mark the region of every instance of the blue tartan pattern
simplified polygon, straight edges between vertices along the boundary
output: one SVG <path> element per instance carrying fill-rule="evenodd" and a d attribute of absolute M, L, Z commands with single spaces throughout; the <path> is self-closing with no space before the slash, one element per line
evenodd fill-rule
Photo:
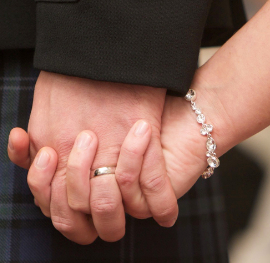
<path fill-rule="evenodd" d="M 152 219 L 142 220 L 136 220 L 127 215 L 126 236 L 121 240 L 114 243 L 106 243 L 99 239 L 89 246 L 80 246 L 68 240 L 52 227 L 51 221 L 42 214 L 39 208 L 34 205 L 32 195 L 27 185 L 27 171 L 14 165 L 9 161 L 6 151 L 9 132 L 12 128 L 18 126 L 26 129 L 30 113 L 33 96 L 33 89 L 39 72 L 32 67 L 33 50 L 16 50 L 14 51 L 0 51 L 0 107 L 1 111 L 0 124 L 0 252 L 0 263 L 69 262 L 140 262 L 157 262 L 210 263 L 215 262 L 222 263 L 228 262 L 227 253 L 225 210 L 218 178 L 218 173 L 209 180 L 200 179 L 190 191 L 178 201 L 179 207 L 179 217 L 175 226 L 169 229 L 161 228 Z"/>

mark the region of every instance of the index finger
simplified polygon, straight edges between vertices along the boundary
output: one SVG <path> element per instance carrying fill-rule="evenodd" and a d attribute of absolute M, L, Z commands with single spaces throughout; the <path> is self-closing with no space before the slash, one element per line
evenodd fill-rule
<path fill-rule="evenodd" d="M 178 214 L 178 206 L 176 197 L 169 178 L 167 175 L 165 162 L 161 146 L 160 138 L 157 136 L 153 136 L 145 155 L 142 169 L 140 179 L 141 188 L 144 195 L 147 201 L 148 205 L 153 217 L 160 225 L 165 227 L 169 227 L 173 226 L 177 218 Z"/>

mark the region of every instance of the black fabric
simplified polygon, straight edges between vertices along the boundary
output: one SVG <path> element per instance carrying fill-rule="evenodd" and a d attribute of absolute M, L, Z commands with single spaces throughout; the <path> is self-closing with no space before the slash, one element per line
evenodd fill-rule
<path fill-rule="evenodd" d="M 35 24 L 36 26 L 35 17 L 35 4 L 34 0 L 1 0 L 0 3 L 0 49 L 5 49 L 28 48 L 33 48 L 35 44 Z"/>
<path fill-rule="evenodd" d="M 243 26 L 246 21 L 246 18 L 242 1 L 232 0 L 221 0 L 219 1 L 213 1 L 206 24 L 202 40 L 202 46 L 206 47 L 209 46 L 219 46 L 223 44 L 239 29 Z"/>
<path fill-rule="evenodd" d="M 241 0 L 195 0 L 191 1 L 177 0 L 164 1 L 160 0 L 71 0 L 36 0 L 37 6 L 37 19 L 36 50 L 34 63 L 37 68 L 48 71 L 100 80 L 145 85 L 168 88 L 170 95 L 184 95 L 189 87 L 196 68 L 200 45 L 206 46 L 223 44 L 245 21 Z M 23 48 L 34 47 L 35 27 L 34 0 L 8 0 L 0 2 L 0 15 L 1 19 L 0 26 L 1 33 L 0 48 Z"/>
<path fill-rule="evenodd" d="M 210 5 L 209 1 L 195 0 L 189 3 L 185 1 L 173 0 L 168 1 L 160 0 L 146 0 L 142 1 L 126 0 L 116 0 L 112 1 L 104 0 L 81 0 L 77 3 L 50 3 L 38 2 L 37 7 L 37 34 L 36 53 L 34 63 L 36 67 L 44 70 L 99 80 L 146 85 L 158 87 L 165 87 L 184 94 L 189 86 L 197 65 L 197 60 L 201 38 Z"/>
<path fill-rule="evenodd" d="M 222 176 L 218 168 L 211 180 L 199 179 L 189 192 L 178 200 L 179 214 L 176 224 L 171 228 L 161 228 L 153 219 L 141 220 L 127 216 L 125 237 L 118 242 L 110 243 L 98 239 L 91 245 L 82 246 L 68 240 L 53 227 L 51 220 L 43 215 L 39 207 L 34 205 L 33 196 L 27 184 L 27 171 L 12 164 L 9 160 L 7 153 L 7 145 L 10 129 L 19 126 L 26 129 L 32 105 L 34 86 L 39 72 L 32 68 L 32 53 L 28 51 L 10 50 L 8 51 L 0 51 L 0 141 L 0 263 L 103 263 L 218 263 L 227 263 L 227 228 L 223 195 L 219 181 Z"/>

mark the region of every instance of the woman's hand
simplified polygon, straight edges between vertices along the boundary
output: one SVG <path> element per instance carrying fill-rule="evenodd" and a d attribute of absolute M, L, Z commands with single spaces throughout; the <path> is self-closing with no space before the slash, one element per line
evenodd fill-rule
<path fill-rule="evenodd" d="M 162 119 L 161 142 L 166 165 L 167 173 L 171 181 L 177 199 L 183 196 L 195 183 L 208 165 L 206 155 L 207 149 L 206 147 L 207 137 L 200 134 L 201 125 L 197 121 L 197 116 L 191 107 L 191 104 L 183 98 L 177 97 L 167 96 L 164 108 Z M 212 134 L 217 146 L 216 152 L 217 158 L 234 146 L 231 142 L 232 132 L 234 129 L 232 125 L 231 120 L 218 95 L 217 90 L 207 83 L 203 77 L 206 69 L 202 67 L 197 70 L 192 83 L 191 88 L 195 90 L 197 95 L 196 106 L 201 109 L 206 118 L 206 123 L 214 125 Z"/>
<path fill-rule="evenodd" d="M 196 90 L 198 95 L 197 102 L 202 109 L 208 123 L 214 124 L 213 136 L 218 146 L 216 153 L 219 156 L 241 141 L 251 136 L 269 125 L 270 120 L 269 107 L 269 54 L 268 50 L 270 34 L 268 28 L 270 2 L 268 1 L 263 8 L 214 55 L 202 68 L 197 71 L 192 87 Z M 205 147 L 205 140 L 200 134 L 198 125 L 189 104 L 180 98 L 173 98 L 167 97 L 162 120 L 161 140 L 163 152 L 165 159 L 167 172 L 170 178 L 177 197 L 181 196 L 192 186 L 206 166 Z M 11 159 L 22 162 L 24 166 L 29 162 L 27 153 L 23 152 L 20 158 L 16 153 Z"/>
<path fill-rule="evenodd" d="M 140 86 L 101 82 L 49 73 L 41 72 L 36 85 L 33 106 L 28 129 L 30 141 L 30 158 L 24 156 L 24 167 L 32 162 L 38 151 L 45 146 L 53 148 L 58 156 L 58 162 L 51 186 L 51 197 L 50 210 L 45 213 L 51 217 L 55 227 L 67 237 L 77 242 L 84 243 L 92 242 L 79 225 L 90 224 L 84 214 L 100 214 L 106 219 L 106 223 L 101 226 L 97 225 L 97 232 L 105 241 L 115 241 L 120 239 L 124 233 L 124 222 L 121 229 L 115 233 L 115 231 L 111 224 L 112 217 L 117 218 L 117 202 L 123 211 L 123 201 L 127 211 L 132 215 L 141 218 L 153 217 L 160 225 L 171 226 L 178 213 L 177 201 L 168 177 L 166 171 L 160 140 L 161 117 L 164 104 L 166 90 Z M 141 179 L 140 183 L 142 188 L 138 186 L 139 182 L 132 183 L 132 187 L 137 187 L 140 191 L 137 196 L 129 195 L 130 191 L 125 194 L 122 203 L 120 189 L 116 187 L 118 182 L 124 191 L 138 171 L 127 164 L 133 162 L 134 152 L 134 147 L 124 149 L 125 154 L 121 154 L 122 163 L 114 176 L 98 177 L 93 180 L 101 191 L 96 193 L 96 201 L 89 204 L 91 183 L 85 181 L 83 193 L 73 182 L 71 174 L 88 176 L 78 163 L 68 163 L 69 156 L 78 132 L 89 129 L 95 133 L 99 141 L 93 160 L 90 165 L 91 169 L 107 166 L 116 166 L 122 144 L 128 132 L 134 123 L 139 119 L 143 119 L 151 125 L 150 142 L 144 157 L 144 161 L 140 170 Z M 115 192 L 109 191 L 102 194 L 102 189 L 107 189 L 115 185 Z M 124 213 L 121 213 L 121 221 L 125 222 Z M 142 132 L 146 126 L 138 129 Z M 106 224 L 110 227 L 105 228 Z"/>
<path fill-rule="evenodd" d="M 205 156 L 206 150 L 205 144 L 207 139 L 199 134 L 200 126 L 196 121 L 196 116 L 192 110 L 189 103 L 182 98 L 171 97 L 167 96 L 162 119 L 161 141 L 163 154 L 165 158 L 166 169 L 174 190 L 175 194 L 178 198 L 185 194 L 196 181 L 207 165 Z M 142 179 L 140 175 L 144 154 L 147 149 L 151 135 L 151 126 L 144 121 L 138 121 L 130 131 L 123 142 L 120 152 L 115 176 L 125 204 L 126 211 L 129 212 L 129 205 L 133 206 L 133 200 L 140 199 L 142 192 L 140 187 Z M 89 180 L 89 173 L 77 171 L 90 171 L 91 166 L 95 149 L 89 149 L 85 153 L 75 148 L 82 133 L 78 137 L 69 156 L 68 167 L 72 167 L 76 166 L 75 172 L 66 172 L 66 179 L 69 192 L 75 191 L 78 197 L 84 196 L 87 191 L 87 183 Z M 25 142 L 20 145 L 27 145 L 27 134 L 23 131 L 19 129 L 15 129 L 11 132 L 10 139 L 13 143 L 13 148 L 18 150 L 9 151 L 10 158 L 18 164 L 22 166 L 25 162 L 26 153 L 19 147 L 19 143 L 15 141 L 20 138 Z M 109 192 L 112 192 L 113 187 L 107 188 L 94 183 L 96 179 L 107 181 L 115 175 L 105 175 L 90 180 L 91 184 L 90 201 L 87 202 L 91 210 L 91 200 L 96 200 L 95 196 L 100 194 L 104 196 Z M 199 93 L 198 103 L 204 105 L 206 116 L 218 116 L 216 110 L 214 115 L 210 113 L 213 109 L 209 103 L 208 94 L 198 86 L 197 89 Z M 41 201 L 45 187 L 40 186 L 36 194 L 32 191 L 36 197 L 41 208 L 46 203 L 45 208 L 49 211 L 51 206 L 49 198 L 45 202 Z M 101 218 L 105 216 L 101 214 L 99 217 L 93 216 L 95 226 L 101 224 L 100 228 L 103 232 L 102 237 L 106 236 L 106 222 Z M 30 187 L 38 176 L 30 168 L 28 179 Z M 135 132 L 140 125 L 138 124 L 144 124 L 145 133 L 139 135 Z M 213 135 L 218 145 L 220 133 L 218 127 Z M 52 168 L 49 172 L 49 178 L 53 178 L 54 171 Z M 119 175 L 126 175 L 126 180 L 119 180 Z M 117 226 L 117 221 L 124 226 L 124 222 L 118 218 L 115 223 Z M 172 222 L 168 222 L 168 226 L 173 225 L 176 218 L 173 218 Z M 218 126 L 217 119 L 209 122 Z M 122 199 L 118 194 L 118 205 Z M 49 197 L 49 190 L 47 190 L 47 196 Z M 161 197 L 156 195 L 157 200 Z M 122 214 L 121 210 L 118 214 Z M 22 156 L 21 159 L 17 156 Z"/>
<path fill-rule="evenodd" d="M 189 190 L 199 177 L 207 165 L 206 158 L 206 138 L 199 134 L 200 126 L 196 121 L 196 116 L 192 110 L 189 103 L 182 98 L 172 97 L 167 96 L 162 117 L 162 123 L 161 136 L 157 136 L 153 141 L 153 131 L 157 127 L 146 120 L 137 122 L 123 141 L 118 156 L 116 174 L 96 177 L 88 181 L 90 170 L 93 165 L 98 140 L 92 132 L 92 148 L 86 148 L 87 154 L 81 154 L 82 150 L 77 148 L 79 137 L 86 132 L 80 134 L 75 143 L 75 132 L 72 131 L 74 139 L 70 141 L 70 149 L 65 163 L 67 168 L 61 177 L 61 192 L 64 196 L 56 192 L 56 198 L 53 199 L 53 185 L 57 177 L 57 168 L 55 177 L 53 173 L 53 167 L 48 170 L 49 178 L 53 178 L 50 190 L 47 190 L 47 194 L 42 194 L 45 188 L 39 187 L 36 191 L 32 191 L 35 196 L 39 193 L 47 198 L 47 202 L 39 201 L 42 211 L 49 216 L 59 200 L 63 200 L 63 206 L 72 216 L 74 212 L 81 214 L 85 224 L 89 224 L 89 217 L 85 218 L 85 214 L 92 214 L 97 232 L 104 240 L 115 241 L 123 236 L 125 223 L 122 202 L 126 212 L 137 218 L 145 218 L 152 215 L 145 212 L 149 212 L 148 207 L 153 211 L 164 211 L 163 218 L 169 215 L 168 220 L 159 223 L 164 226 L 172 226 L 177 218 L 178 209 L 175 198 L 179 198 Z M 208 123 L 214 124 L 214 131 L 213 136 L 217 143 L 218 147 L 222 145 L 220 138 L 224 135 L 221 123 L 224 119 L 223 113 L 216 110 L 216 104 L 212 103 L 216 96 L 204 88 L 204 83 L 196 77 L 192 87 L 198 92 L 198 105 L 202 106 Z M 10 139 L 13 145 L 13 150 L 8 148 L 10 159 L 20 166 L 27 167 L 30 163 L 28 148 L 29 139 L 26 133 L 19 129 L 15 129 L 11 132 Z M 28 180 L 30 187 L 35 184 L 36 172 L 32 172 L 33 168 L 29 173 Z M 69 233 L 65 235 L 76 242 L 81 243 L 82 233 L 73 236 Z M 171 186 L 174 191 L 173 196 L 167 194 L 167 186 Z M 158 144 L 162 146 L 161 156 L 152 149 L 158 149 Z M 51 162 L 55 164 L 56 154 L 51 154 Z M 149 171 L 148 178 L 143 171 Z M 50 191 L 52 196 L 48 202 Z M 218 149 L 216 154 L 223 152 Z M 89 138 L 80 141 L 87 142 Z M 165 175 L 161 170 L 166 169 Z M 137 129 L 140 135 L 136 134 Z M 115 225 L 114 229 L 111 222 Z M 152 201 L 147 203 L 148 199 Z"/>

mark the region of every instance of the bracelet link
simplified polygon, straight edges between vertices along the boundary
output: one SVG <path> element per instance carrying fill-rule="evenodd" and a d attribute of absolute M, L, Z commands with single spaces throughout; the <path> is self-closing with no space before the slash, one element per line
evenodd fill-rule
<path fill-rule="evenodd" d="M 207 134 L 207 139 L 206 146 L 207 150 L 206 154 L 208 166 L 205 170 L 202 175 L 201 175 L 203 179 L 206 179 L 212 176 L 215 168 L 219 167 L 220 163 L 219 159 L 216 156 L 216 155 L 215 151 L 217 146 L 214 139 L 212 137 L 211 133 L 213 130 L 213 125 L 205 123 L 205 116 L 202 112 L 200 108 L 198 108 L 195 102 L 197 96 L 195 91 L 193 89 L 189 89 L 188 93 L 186 94 L 185 99 L 190 102 L 191 102 L 191 107 L 197 116 L 197 123 L 202 124 L 202 128 L 200 130 L 201 135 L 206 136 Z"/>

